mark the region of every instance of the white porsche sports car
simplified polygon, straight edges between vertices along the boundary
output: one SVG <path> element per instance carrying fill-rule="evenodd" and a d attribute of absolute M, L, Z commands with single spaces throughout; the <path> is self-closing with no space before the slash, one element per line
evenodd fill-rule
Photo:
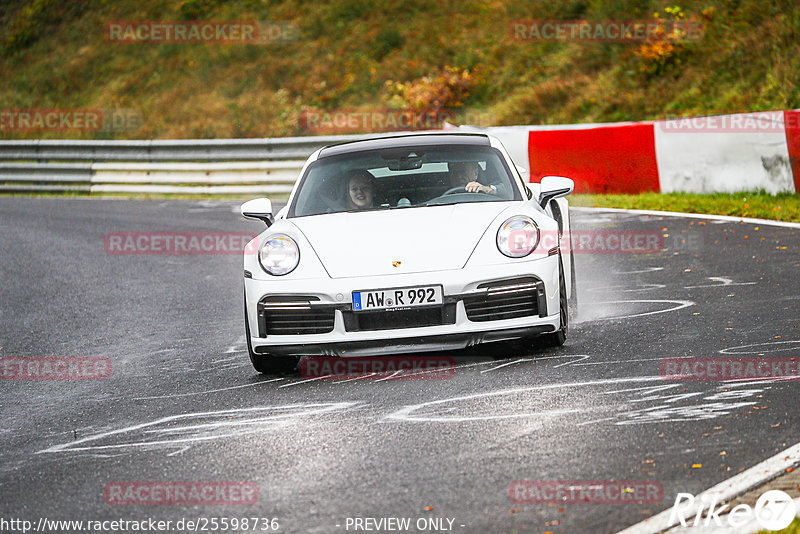
<path fill-rule="evenodd" d="M 263 374 L 292 370 L 300 356 L 368 356 L 463 348 L 481 343 L 511 340 L 530 341 L 540 346 L 559 346 L 565 342 L 569 317 L 568 302 L 574 293 L 574 267 L 571 254 L 561 246 L 571 227 L 566 197 L 575 187 L 569 178 L 549 176 L 527 186 L 500 141 L 485 134 L 406 134 L 323 147 L 308 158 L 285 207 L 273 216 L 271 202 L 263 197 L 242 204 L 242 216 L 264 221 L 268 227 L 249 244 L 244 257 L 245 325 L 248 350 L 255 369 Z"/>

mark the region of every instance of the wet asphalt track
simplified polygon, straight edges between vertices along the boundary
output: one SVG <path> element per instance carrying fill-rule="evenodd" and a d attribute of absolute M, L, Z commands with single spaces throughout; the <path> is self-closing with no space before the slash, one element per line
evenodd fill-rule
<path fill-rule="evenodd" d="M 111 379 L 99 381 L 0 381 L 0 519 L 172 519 L 199 517 L 278 517 L 282 532 L 344 532 L 347 517 L 451 518 L 454 532 L 615 532 L 670 506 L 677 492 L 697 493 L 800 441 L 798 382 L 732 384 L 662 381 L 658 361 L 666 357 L 714 357 L 723 352 L 782 357 L 800 356 L 800 231 L 786 228 L 586 211 L 573 213 L 576 228 L 663 231 L 666 250 L 655 254 L 576 254 L 581 314 L 562 350 L 516 353 L 507 347 L 455 353 L 459 366 L 451 380 L 305 381 L 299 376 L 269 377 L 255 374 L 243 349 L 240 257 L 232 255 L 184 256 L 105 254 L 104 234 L 113 231 L 260 231 L 261 223 L 240 219 L 236 202 L 96 200 L 0 197 L 0 356 L 108 356 L 114 365 Z M 103 485 L 116 481 L 249 481 L 259 485 L 259 503 L 249 506 L 115 506 L 104 503 Z M 666 498 L 659 504 L 520 504 L 509 501 L 508 488 L 514 480 L 650 480 L 662 483 Z"/>

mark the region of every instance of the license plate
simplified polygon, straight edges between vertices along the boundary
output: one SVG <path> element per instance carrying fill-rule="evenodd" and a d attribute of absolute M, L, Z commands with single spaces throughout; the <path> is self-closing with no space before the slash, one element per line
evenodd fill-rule
<path fill-rule="evenodd" d="M 389 289 L 381 290 L 355 291 L 352 293 L 353 311 L 359 311 L 386 310 L 393 309 L 426 306 L 443 305 L 443 293 L 441 284 L 435 286 L 421 286 Z"/>

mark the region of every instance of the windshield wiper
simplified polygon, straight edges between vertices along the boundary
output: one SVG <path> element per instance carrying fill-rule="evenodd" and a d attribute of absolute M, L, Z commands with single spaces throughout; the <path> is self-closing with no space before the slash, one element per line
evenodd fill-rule
<path fill-rule="evenodd" d="M 376 207 L 361 209 L 355 208 L 353 209 L 336 211 L 330 213 L 359 213 L 375 211 L 379 211 L 391 209 L 391 206 L 380 206 Z"/>
<path fill-rule="evenodd" d="M 426 206 L 449 206 L 464 203 L 471 203 L 469 202 L 452 202 L 442 203 L 436 202 L 438 203 L 431 203 L 429 202 L 424 205 Z"/>

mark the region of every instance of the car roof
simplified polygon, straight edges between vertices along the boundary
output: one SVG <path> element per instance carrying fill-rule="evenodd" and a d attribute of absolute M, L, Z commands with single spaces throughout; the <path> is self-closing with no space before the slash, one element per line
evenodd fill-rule
<path fill-rule="evenodd" d="M 482 146 L 490 146 L 490 141 L 488 136 L 484 134 L 468 133 L 431 133 L 427 134 L 411 134 L 383 137 L 365 140 L 353 141 L 325 147 L 318 153 L 318 158 L 322 158 L 369 150 L 414 146 L 451 145 Z"/>

